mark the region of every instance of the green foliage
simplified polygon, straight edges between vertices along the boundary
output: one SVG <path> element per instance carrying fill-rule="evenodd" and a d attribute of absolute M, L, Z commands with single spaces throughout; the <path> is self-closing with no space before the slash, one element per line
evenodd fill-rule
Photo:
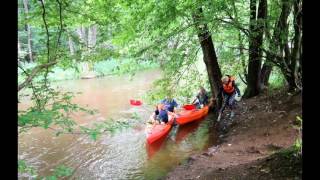
<path fill-rule="evenodd" d="M 177 100 L 179 104 L 184 104 L 189 103 L 194 100 L 195 96 L 198 91 L 200 86 L 204 86 L 210 93 L 210 88 L 206 72 L 201 74 L 201 67 L 200 69 L 194 64 L 189 65 L 185 66 L 180 72 L 176 72 L 177 76 L 172 72 L 170 68 L 166 69 L 168 73 L 167 74 L 173 74 L 173 76 L 168 75 L 164 74 L 164 78 L 157 80 L 153 83 L 153 89 L 147 92 L 146 96 L 143 98 L 150 104 L 157 104 L 160 100 L 164 98 L 168 95 L 170 95 Z"/>
<path fill-rule="evenodd" d="M 27 166 L 26 162 L 23 160 L 18 160 L 18 173 L 26 173 L 34 177 L 38 176 L 37 175 L 35 169 L 33 167 Z"/>
<path fill-rule="evenodd" d="M 115 68 L 117 67 L 118 63 L 116 60 L 112 59 L 104 61 L 102 61 L 98 62 L 94 64 L 94 72 L 96 72 L 99 76 L 103 76 L 112 74 Z"/>
<path fill-rule="evenodd" d="M 280 72 L 279 68 L 275 67 L 274 67 L 270 75 L 269 82 L 269 86 L 271 90 L 280 89 L 284 88 L 286 86 L 284 86 L 286 82 L 284 77 L 282 73 Z"/>
<path fill-rule="evenodd" d="M 69 167 L 63 166 L 65 165 L 61 165 L 57 167 L 54 171 L 54 175 L 58 177 L 66 177 L 72 175 L 73 169 Z"/>
<path fill-rule="evenodd" d="M 302 117 L 301 119 L 298 115 L 296 118 L 297 123 L 301 123 L 293 127 L 299 130 L 299 136 L 290 148 L 285 149 L 280 151 L 279 153 L 288 158 L 297 157 L 299 160 L 302 156 L 302 140 L 301 136 L 302 124 Z"/>
<path fill-rule="evenodd" d="M 111 59 L 109 60 L 99 61 L 93 63 L 93 72 L 99 76 L 103 76 L 115 74 L 119 75 L 124 74 L 133 74 L 140 71 L 152 68 L 156 68 L 158 66 L 156 63 L 145 61 L 138 63 L 133 59 L 117 60 Z M 82 67 L 83 64 L 76 64 L 72 67 L 65 67 L 67 68 L 57 66 L 52 68 L 51 72 L 48 75 L 48 80 L 52 82 L 57 81 L 77 79 L 80 79 L 82 74 L 84 73 L 84 69 Z M 28 73 L 38 64 L 34 63 L 21 63 L 21 65 Z M 26 76 L 20 68 L 18 70 L 18 83 L 20 84 L 25 80 Z M 40 82 L 44 80 L 44 76 L 37 76 L 34 80 L 34 82 Z"/>
<path fill-rule="evenodd" d="M 295 142 L 293 146 L 296 156 L 298 156 L 302 154 L 302 138 L 300 137 L 298 137 Z M 298 117 L 297 115 L 296 120 L 294 123 L 295 125 L 292 126 L 299 131 L 299 136 L 303 135 L 301 134 L 302 132 L 302 119 L 299 115 Z"/>
<path fill-rule="evenodd" d="M 300 116 L 296 116 L 296 120 L 294 122 L 294 126 L 293 127 L 298 130 L 301 130 L 302 128 L 302 118 Z"/>
<path fill-rule="evenodd" d="M 296 139 L 296 140 L 293 146 L 296 153 L 296 155 L 301 155 L 302 153 L 302 140 L 303 139 L 300 138 Z"/>
<path fill-rule="evenodd" d="M 56 135 L 67 133 L 73 133 L 78 126 L 69 116 L 72 112 L 82 111 L 90 114 L 95 112 L 79 106 L 70 102 L 74 95 L 50 88 L 48 82 L 70 79 L 79 79 L 84 71 L 81 66 L 83 62 L 93 66 L 93 72 L 99 76 L 114 74 L 128 74 L 132 76 L 137 72 L 149 68 L 160 67 L 163 71 L 163 78 L 154 83 L 154 88 L 145 95 L 144 99 L 151 104 L 155 104 L 169 94 L 177 100 L 179 104 L 190 103 L 201 85 L 209 91 L 208 77 L 200 49 L 198 34 L 194 22 L 193 15 L 197 14 L 197 10 L 202 6 L 204 18 L 198 20 L 202 24 L 206 24 L 212 37 L 222 74 L 239 75 L 247 68 L 242 65 L 242 61 L 247 61 L 248 51 L 240 52 L 238 48 L 242 43 L 243 47 L 248 47 L 248 37 L 238 28 L 249 29 L 249 0 L 235 0 L 229 1 L 221 0 L 211 1 L 191 0 L 181 1 L 173 0 L 154 1 L 90 0 L 62 1 L 62 19 L 60 19 L 59 8 L 57 1 L 45 1 L 46 18 L 49 34 L 47 34 L 42 17 L 43 9 L 38 1 L 29 1 L 29 14 L 24 13 L 23 2 L 18 0 L 18 34 L 21 50 L 18 55 L 20 60 L 24 62 L 28 49 L 27 43 L 28 38 L 25 28 L 26 23 L 30 25 L 32 33 L 32 50 L 35 54 L 35 63 L 21 63 L 28 74 L 35 66 L 44 64 L 55 59 L 58 63 L 49 69 L 48 77 L 45 76 L 45 69 L 39 72 L 27 87 L 32 94 L 31 98 L 33 106 L 24 111 L 18 111 L 18 119 L 19 133 L 34 127 L 50 128 L 57 126 Z M 91 139 L 96 140 L 106 131 L 113 133 L 120 129 L 131 126 L 129 122 L 109 120 L 101 123 L 94 123 L 92 127 L 79 126 L 81 132 L 88 135 Z M 89 49 L 76 32 L 80 27 L 87 28 L 98 24 L 98 32 L 96 46 Z M 281 11 L 279 2 L 268 2 L 268 9 L 267 28 L 269 35 L 273 33 L 276 22 Z M 269 80 L 271 89 L 282 88 L 285 83 L 285 79 L 280 70 L 276 68 L 272 72 Z M 63 176 L 69 176 L 73 171 L 61 165 L 53 174 L 45 179 L 57 179 Z M 19 162 L 18 171 L 34 173 L 23 161 Z M 28 77 L 19 68 L 18 73 L 18 83 L 20 84 Z M 69 52 L 69 37 L 74 44 L 75 55 Z M 283 33 L 291 39 L 294 31 L 290 25 L 289 32 Z M 298 139 L 294 146 L 298 148 L 302 146 L 302 142 Z M 139 120 L 138 114 L 132 114 L 131 119 Z M 238 79 L 241 91 L 246 86 Z M 263 47 L 269 47 L 269 41 L 264 41 Z M 290 16 L 288 23 L 293 24 L 293 16 Z M 63 30 L 60 37 L 60 26 L 62 22 Z M 49 49 L 50 56 L 46 55 Z"/>
<path fill-rule="evenodd" d="M 18 160 L 18 172 L 19 174 L 23 174 L 25 173 L 32 176 L 32 177 L 36 179 L 51 180 L 55 180 L 72 175 L 73 171 L 74 171 L 72 168 L 62 165 L 57 166 L 54 170 L 53 174 L 49 176 L 43 177 L 39 177 L 36 173 L 34 168 L 30 166 L 28 166 L 24 160 Z"/>
<path fill-rule="evenodd" d="M 118 64 L 116 66 L 113 70 L 114 73 L 119 75 L 124 74 L 135 74 L 136 72 L 148 69 L 157 67 L 157 64 L 152 62 L 146 61 L 139 61 L 135 59 L 122 59 L 124 60 L 119 60 Z"/>

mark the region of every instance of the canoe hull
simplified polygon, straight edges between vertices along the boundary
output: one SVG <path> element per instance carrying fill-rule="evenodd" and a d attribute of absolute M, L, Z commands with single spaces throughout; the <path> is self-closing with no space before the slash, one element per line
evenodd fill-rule
<path fill-rule="evenodd" d="M 147 132 L 147 140 L 148 144 L 149 144 L 153 143 L 162 138 L 166 136 L 170 131 L 172 127 L 174 119 L 174 117 L 169 115 L 169 119 L 168 123 L 164 125 L 160 124 L 153 125 L 153 127 L 149 130 Z"/>
<path fill-rule="evenodd" d="M 209 108 L 208 106 L 204 106 L 202 109 L 186 110 L 181 111 L 176 119 L 176 121 L 179 125 L 183 125 L 200 119 L 208 114 Z"/>

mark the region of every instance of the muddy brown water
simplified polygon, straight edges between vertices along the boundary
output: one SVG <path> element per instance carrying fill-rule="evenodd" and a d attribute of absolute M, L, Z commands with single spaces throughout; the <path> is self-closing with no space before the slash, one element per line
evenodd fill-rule
<path fill-rule="evenodd" d="M 59 165 L 64 165 L 74 169 L 74 173 L 68 179 L 158 179 L 163 177 L 171 170 L 178 165 L 185 162 L 186 158 L 192 154 L 199 152 L 209 147 L 215 143 L 216 139 L 216 134 L 210 128 L 211 125 L 210 116 L 196 122 L 179 127 L 175 126 L 167 137 L 152 145 L 147 145 L 144 128 L 145 127 L 144 120 L 149 117 L 152 108 L 145 106 L 145 108 L 139 107 L 132 107 L 129 103 L 130 98 L 140 99 L 148 90 L 152 88 L 152 82 L 161 76 L 160 70 L 150 70 L 139 73 L 131 80 L 126 76 L 106 77 L 91 79 L 65 81 L 54 83 L 55 86 L 59 86 L 64 90 L 76 92 L 80 91 L 83 93 L 76 96 L 73 102 L 99 110 L 99 113 L 92 116 L 80 114 L 74 116 L 76 122 L 82 125 L 89 125 L 94 122 L 98 122 L 110 118 L 116 119 L 123 118 L 130 120 L 130 115 L 134 113 L 138 114 L 139 118 L 137 123 L 132 127 L 117 131 L 113 134 L 104 134 L 95 142 L 85 135 L 73 135 L 67 134 L 56 137 L 53 131 L 36 128 L 32 129 L 26 133 L 19 135 L 18 144 L 18 157 L 25 160 L 27 164 L 35 168 L 37 172 L 40 176 L 48 176 L 53 173 L 53 169 Z M 18 109 L 24 109 L 31 104 L 25 100 L 18 104 Z M 31 179 L 27 175 L 21 174 L 18 179 Z"/>

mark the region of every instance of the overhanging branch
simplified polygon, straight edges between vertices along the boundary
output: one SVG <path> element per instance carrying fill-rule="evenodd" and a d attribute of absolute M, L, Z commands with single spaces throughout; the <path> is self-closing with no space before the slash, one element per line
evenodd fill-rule
<path fill-rule="evenodd" d="M 25 81 L 19 85 L 18 86 L 18 92 L 30 83 L 32 80 L 37 74 L 37 73 L 41 71 L 42 69 L 47 68 L 57 63 L 57 61 L 54 61 L 44 64 L 38 66 L 33 69 Z"/>
<path fill-rule="evenodd" d="M 214 20 L 222 22 L 226 24 L 232 25 L 233 26 L 238 29 L 242 32 L 248 37 L 249 37 L 249 30 L 244 28 L 239 24 L 232 21 L 228 21 L 221 18 L 215 18 Z"/>

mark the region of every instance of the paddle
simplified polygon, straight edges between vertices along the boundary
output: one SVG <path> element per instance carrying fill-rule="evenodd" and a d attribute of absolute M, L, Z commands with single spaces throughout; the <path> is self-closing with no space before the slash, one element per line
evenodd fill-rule
<path fill-rule="evenodd" d="M 227 101 L 223 101 L 223 103 L 220 109 L 219 110 L 219 114 L 217 120 L 217 122 L 219 122 L 221 118 L 223 112 L 220 111 L 224 108 L 225 105 L 226 107 Z M 215 99 L 217 99 L 216 97 Z"/>

